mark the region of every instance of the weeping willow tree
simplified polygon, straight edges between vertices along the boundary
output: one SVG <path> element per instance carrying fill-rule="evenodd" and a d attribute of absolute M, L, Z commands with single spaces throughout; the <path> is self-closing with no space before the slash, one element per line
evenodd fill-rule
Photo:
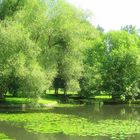
<path fill-rule="evenodd" d="M 46 43 L 47 41 L 47 46 L 43 46 L 44 50 L 48 50 L 50 52 L 53 57 L 53 63 L 56 70 L 56 76 L 55 74 L 53 85 L 55 89 L 55 93 L 59 93 L 58 92 L 59 87 L 64 89 L 64 94 L 66 94 L 68 89 L 77 92 L 80 88 L 79 87 L 79 80 L 81 76 L 81 73 L 83 69 L 83 53 L 86 47 L 88 46 L 87 41 L 89 38 L 93 38 L 92 39 L 96 38 L 97 32 L 95 28 L 91 25 L 87 19 L 89 17 L 87 13 L 83 12 L 82 10 L 78 10 L 74 7 L 66 3 L 66 2 L 62 0 L 60 1 L 47 1 L 47 5 L 50 5 L 47 11 L 48 19 L 46 30 L 46 34 L 41 42 Z"/>

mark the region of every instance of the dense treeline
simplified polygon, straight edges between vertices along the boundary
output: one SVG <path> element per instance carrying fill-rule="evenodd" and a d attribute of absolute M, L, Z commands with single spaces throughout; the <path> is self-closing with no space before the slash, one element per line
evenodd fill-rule
<path fill-rule="evenodd" d="M 81 81 L 81 94 L 85 96 L 95 94 L 111 94 L 114 99 L 119 98 L 125 99 L 125 97 L 131 98 L 133 97 L 134 98 L 139 96 L 139 88 L 140 68 L 140 50 L 139 46 L 140 40 L 138 35 L 134 34 L 129 34 L 128 32 L 124 31 L 112 31 L 110 32 L 105 34 L 88 48 L 87 49 L 85 53 L 85 67 L 82 80 Z"/>
<path fill-rule="evenodd" d="M 59 87 L 64 90 L 64 95 L 69 90 L 74 92 L 78 91 L 80 96 L 88 97 L 100 94 L 110 94 L 114 99 L 118 98 L 125 99 L 125 97 L 135 98 L 139 96 L 140 90 L 140 39 L 134 27 L 130 26 L 123 27 L 120 31 L 112 31 L 104 34 L 102 27 L 95 28 L 89 21 L 89 17 L 88 13 L 77 9 L 63 0 L 31 0 L 33 1 L 25 0 L 1 0 L 0 3 L 0 97 L 9 92 L 16 96 L 27 96 L 36 98 L 40 96 L 50 88 L 54 88 L 57 95 Z"/>

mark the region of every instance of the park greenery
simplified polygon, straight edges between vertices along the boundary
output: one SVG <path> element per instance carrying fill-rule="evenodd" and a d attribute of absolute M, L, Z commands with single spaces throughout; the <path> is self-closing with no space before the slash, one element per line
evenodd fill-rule
<path fill-rule="evenodd" d="M 110 95 L 114 101 L 119 99 L 124 100 L 132 99 L 135 100 L 140 97 L 140 38 L 138 32 L 134 26 L 128 25 L 117 31 L 113 31 L 105 32 L 99 25 L 96 29 L 90 22 L 90 16 L 89 12 L 77 9 L 63 0 L 55 1 L 57 0 L 1 0 L 0 3 L 0 98 L 4 98 L 7 93 L 11 94 L 15 97 L 26 97 L 36 99 L 45 95 L 48 90 L 53 90 L 55 94 L 59 94 L 59 89 L 63 90 L 64 95 L 64 99 L 68 92 L 77 93 L 79 97 L 90 98 L 99 95 Z"/>
<path fill-rule="evenodd" d="M 139 30 L 133 25 L 122 26 L 120 30 L 114 30 L 106 32 L 99 24 L 96 28 L 91 22 L 92 16 L 90 12 L 79 9 L 68 3 L 67 0 L 0 0 L 0 139 L 7 140 L 22 139 L 33 140 L 37 139 L 41 140 L 48 139 L 68 139 L 77 140 L 86 139 L 90 140 L 95 138 L 102 140 L 106 139 L 117 140 L 136 140 L 140 138 L 140 123 L 139 114 L 140 110 L 138 104 L 140 104 L 140 39 Z"/>

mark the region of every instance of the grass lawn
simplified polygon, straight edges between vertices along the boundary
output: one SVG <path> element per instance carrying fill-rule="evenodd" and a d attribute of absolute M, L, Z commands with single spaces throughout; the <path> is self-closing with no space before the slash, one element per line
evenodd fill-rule
<path fill-rule="evenodd" d="M 53 104 L 57 104 L 59 99 L 58 97 L 53 95 L 54 94 L 46 94 L 44 98 L 39 98 L 38 100 L 38 104 L 44 105 Z M 29 104 L 32 100 L 33 99 L 26 98 L 12 97 L 9 96 L 5 98 L 5 103 L 8 104 L 19 104 L 17 105 L 22 104 Z M 98 99 L 101 100 L 108 100 L 112 98 L 112 96 L 106 95 L 100 95 L 93 97 L 98 100 Z M 61 93 L 60 95 L 62 95 Z M 69 95 L 71 95 L 70 93 Z"/>
<path fill-rule="evenodd" d="M 112 96 L 110 95 L 99 95 L 95 96 L 95 99 L 112 99 Z"/>
<path fill-rule="evenodd" d="M 29 99 L 25 98 L 11 97 L 6 97 L 5 100 L 6 103 L 13 104 L 25 104 L 29 103 Z"/>
<path fill-rule="evenodd" d="M 31 99 L 25 98 L 11 97 L 6 97 L 5 102 L 9 104 L 27 104 L 31 102 Z M 39 104 L 56 104 L 57 102 L 57 100 L 53 99 L 46 99 L 40 98 L 38 101 Z"/>

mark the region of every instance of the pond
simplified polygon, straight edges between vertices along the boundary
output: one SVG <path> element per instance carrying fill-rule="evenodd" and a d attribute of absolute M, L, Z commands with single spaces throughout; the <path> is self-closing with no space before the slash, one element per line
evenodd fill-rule
<path fill-rule="evenodd" d="M 22 140 L 80 140 L 118 140 L 122 139 L 129 140 L 140 140 L 140 105 L 134 105 L 130 106 L 126 105 L 111 105 L 93 104 L 95 105 L 82 106 L 78 106 L 56 107 L 52 109 L 46 110 L 31 111 L 27 110 L 21 111 L 23 110 L 0 109 L 0 133 L 6 135 L 9 139 Z M 2 136 L 0 135 L 0 140 Z"/>

